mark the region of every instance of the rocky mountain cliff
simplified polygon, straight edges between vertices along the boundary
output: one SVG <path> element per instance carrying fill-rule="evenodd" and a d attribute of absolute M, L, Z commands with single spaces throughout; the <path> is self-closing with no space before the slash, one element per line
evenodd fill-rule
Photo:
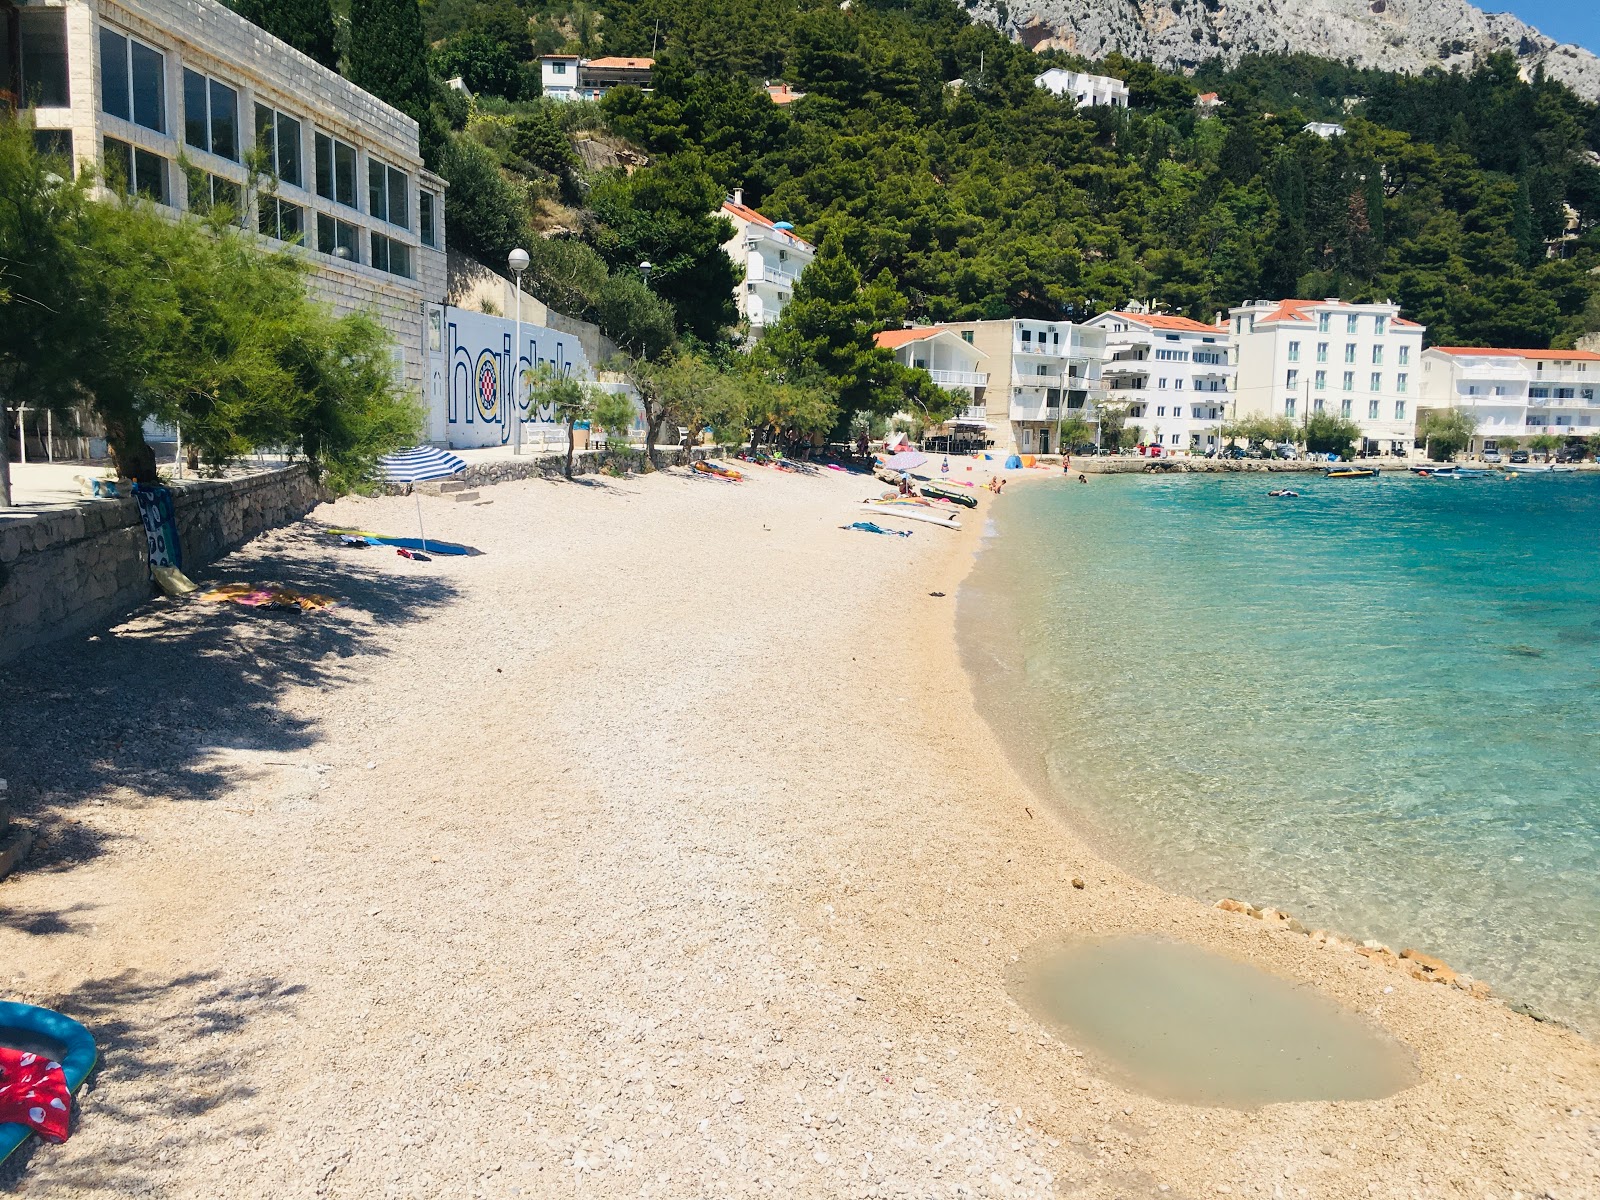
<path fill-rule="evenodd" d="M 1563 81 L 1587 99 L 1600 99 L 1600 57 L 1582 48 L 1557 42 L 1508 13 L 1486 13 L 1463 0 L 1013 0 L 968 0 L 974 14 L 1019 38 L 1031 48 L 1057 48 L 1095 59 L 1114 51 L 1169 67 L 1191 69 L 1204 60 L 1220 56 L 1231 60 L 1248 53 L 1303 52 L 1369 67 L 1414 72 L 1433 66 L 1470 68 L 1479 55 L 1506 48 L 1516 54 L 1528 74 L 1541 64 L 1549 77 Z"/>

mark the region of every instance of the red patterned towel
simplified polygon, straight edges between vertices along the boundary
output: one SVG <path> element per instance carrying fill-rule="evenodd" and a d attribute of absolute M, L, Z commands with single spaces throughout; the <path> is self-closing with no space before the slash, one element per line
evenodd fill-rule
<path fill-rule="evenodd" d="M 44 1140 L 54 1143 L 64 1142 L 68 1138 L 71 1098 L 61 1065 L 38 1054 L 0 1047 L 0 1123 L 19 1123 L 29 1126 Z"/>

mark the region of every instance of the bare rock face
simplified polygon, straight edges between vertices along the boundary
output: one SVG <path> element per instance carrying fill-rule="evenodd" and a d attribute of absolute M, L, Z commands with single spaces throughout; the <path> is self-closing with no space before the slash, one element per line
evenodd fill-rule
<path fill-rule="evenodd" d="M 1247 53 L 1302 52 L 1386 70 L 1417 72 L 1431 66 L 1470 69 L 1479 56 L 1503 49 L 1515 53 L 1527 76 L 1538 66 L 1588 100 L 1600 99 L 1600 58 L 1586 49 L 1557 42 L 1508 13 L 1486 13 L 1463 0 L 1019 0 L 967 0 L 973 15 L 1005 30 L 1031 48 L 1056 48 L 1097 59 L 1113 51 L 1186 71 L 1219 56 L 1231 61 Z"/>

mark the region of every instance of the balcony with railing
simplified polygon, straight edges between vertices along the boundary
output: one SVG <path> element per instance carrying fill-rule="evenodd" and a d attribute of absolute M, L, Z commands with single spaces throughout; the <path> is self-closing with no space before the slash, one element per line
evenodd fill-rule
<path fill-rule="evenodd" d="M 987 387 L 989 377 L 987 372 L 960 371 L 936 369 L 928 371 L 934 383 L 942 387 Z"/>
<path fill-rule="evenodd" d="M 792 289 L 799 278 L 798 273 L 786 271 L 771 266 L 763 266 L 760 273 L 762 282 L 775 285 L 784 288 Z"/>
<path fill-rule="evenodd" d="M 1031 373 L 1016 373 L 1012 381 L 1014 387 L 1031 388 L 1060 388 L 1068 386 L 1068 381 L 1081 386 L 1080 377 L 1051 372 L 1043 374 Z"/>
<path fill-rule="evenodd" d="M 1062 409 L 1060 403 L 1052 404 L 1041 398 L 1036 402 L 1025 399 L 1012 398 L 1009 408 L 1009 419 L 1013 421 L 1050 422 L 1058 420 L 1062 415 Z"/>

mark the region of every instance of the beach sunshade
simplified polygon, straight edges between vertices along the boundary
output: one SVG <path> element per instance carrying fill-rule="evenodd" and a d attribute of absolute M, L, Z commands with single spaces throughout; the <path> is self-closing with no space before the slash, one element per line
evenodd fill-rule
<path fill-rule="evenodd" d="M 891 456 L 883 465 L 888 469 L 902 472 L 909 471 L 925 464 L 928 460 L 927 456 L 919 452 L 913 451 L 905 451 Z"/>
<path fill-rule="evenodd" d="M 1009 470 L 1014 469 L 1021 469 L 1023 465 L 1022 459 L 1016 455 L 1010 455 L 1004 462 L 1004 468 Z"/>
<path fill-rule="evenodd" d="M 383 456 L 378 459 L 379 474 L 387 481 L 393 483 L 409 483 L 447 478 L 466 469 L 465 460 L 433 446 L 421 446 Z"/>
<path fill-rule="evenodd" d="M 378 461 L 379 473 L 390 483 L 410 483 L 447 478 L 467 469 L 465 461 L 437 447 L 421 446 L 379 457 Z M 427 548 L 419 497 L 417 502 L 419 538 L 424 552 Z"/>

